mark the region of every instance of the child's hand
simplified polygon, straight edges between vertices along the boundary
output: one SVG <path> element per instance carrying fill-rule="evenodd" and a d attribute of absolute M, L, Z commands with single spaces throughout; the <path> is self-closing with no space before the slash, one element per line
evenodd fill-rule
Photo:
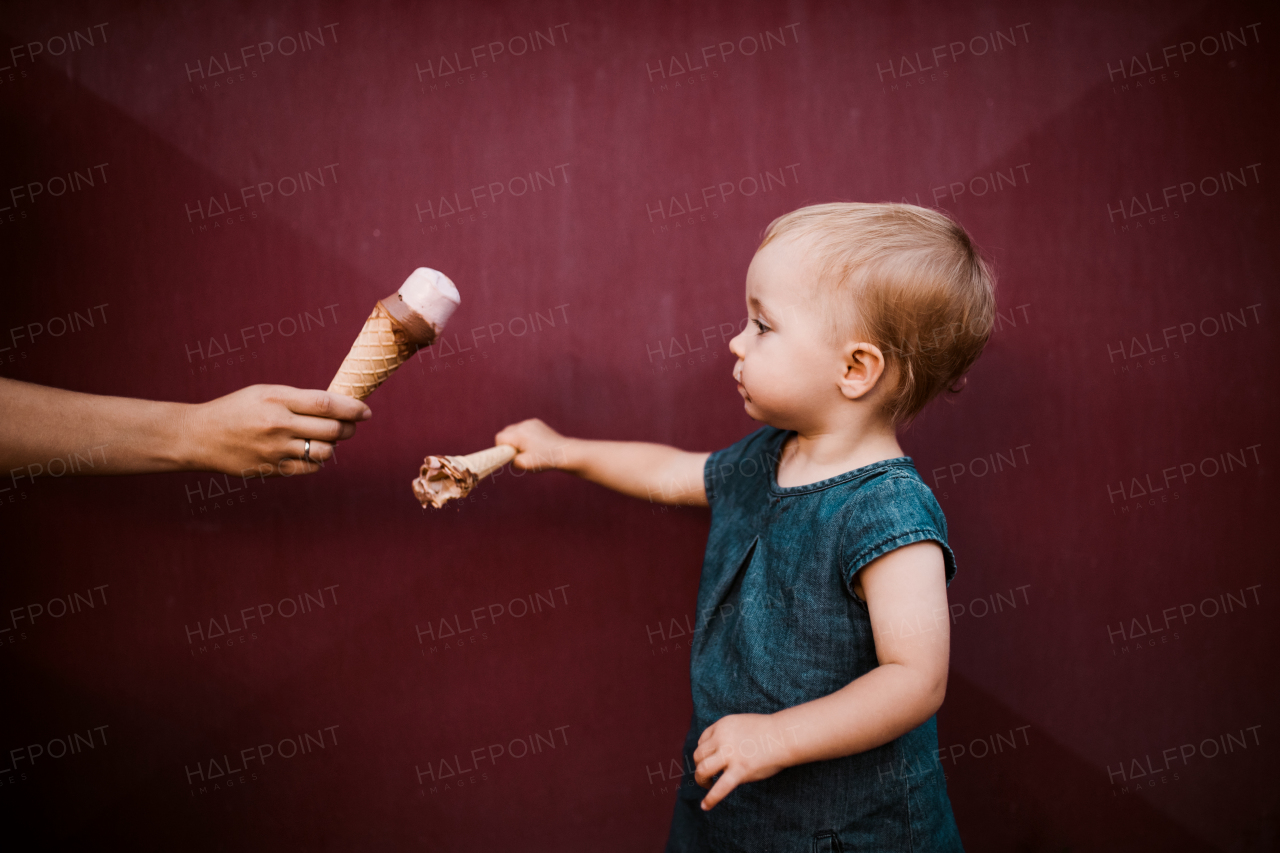
<path fill-rule="evenodd" d="M 711 789 L 702 802 L 703 811 L 711 809 L 741 783 L 760 780 L 771 777 L 789 764 L 786 736 L 795 741 L 795 734 L 782 730 L 774 715 L 738 714 L 723 717 L 703 731 L 693 757 L 696 763 L 695 780 L 702 787 Z M 712 788 L 711 782 L 717 773 L 724 773 Z"/>
<path fill-rule="evenodd" d="M 495 444 L 509 444 L 519 451 L 513 462 L 515 468 L 528 471 L 538 471 L 557 468 L 565 468 L 567 464 L 567 448 L 571 440 L 559 434 L 539 419 L 534 418 L 506 427 L 495 436 Z"/>

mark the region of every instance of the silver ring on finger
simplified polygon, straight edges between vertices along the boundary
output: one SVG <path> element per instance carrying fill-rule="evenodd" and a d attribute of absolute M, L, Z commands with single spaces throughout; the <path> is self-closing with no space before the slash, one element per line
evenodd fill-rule
<path fill-rule="evenodd" d="M 313 461 L 310 456 L 311 442 L 310 438 L 309 439 L 304 440 L 304 453 L 302 458 L 304 462 L 309 463 Z"/>

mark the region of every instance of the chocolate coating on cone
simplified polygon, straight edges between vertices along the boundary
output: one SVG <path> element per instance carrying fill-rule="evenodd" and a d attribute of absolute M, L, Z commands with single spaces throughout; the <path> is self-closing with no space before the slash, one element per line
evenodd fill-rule
<path fill-rule="evenodd" d="M 379 303 L 403 332 L 408 342 L 420 347 L 430 346 L 434 341 L 441 330 L 408 305 L 398 291 L 380 300 Z"/>
<path fill-rule="evenodd" d="M 409 332 L 392 316 L 381 300 L 375 306 L 330 385 L 328 391 L 364 400 L 405 361 L 418 351 L 419 345 L 412 340 Z"/>

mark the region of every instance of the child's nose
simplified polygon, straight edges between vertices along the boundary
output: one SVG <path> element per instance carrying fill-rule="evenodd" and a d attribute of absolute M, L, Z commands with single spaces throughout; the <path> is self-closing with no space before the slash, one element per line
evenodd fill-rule
<path fill-rule="evenodd" d="M 743 358 L 745 353 L 743 342 L 744 337 L 747 333 L 747 329 L 744 328 L 737 336 L 730 340 L 729 347 L 732 353 L 739 358 Z"/>

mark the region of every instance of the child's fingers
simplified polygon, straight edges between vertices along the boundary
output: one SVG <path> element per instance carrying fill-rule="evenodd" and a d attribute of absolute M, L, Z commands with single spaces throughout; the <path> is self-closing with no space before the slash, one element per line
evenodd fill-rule
<path fill-rule="evenodd" d="M 536 457 L 533 454 L 525 453 L 514 458 L 513 463 L 518 470 L 535 472 L 541 470 L 536 461 Z"/>
<path fill-rule="evenodd" d="M 699 761 L 695 755 L 695 781 L 702 787 L 706 788 L 711 786 L 713 778 L 728 766 L 728 758 L 724 752 L 710 751 Z"/>
<path fill-rule="evenodd" d="M 500 444 L 508 444 L 520 449 L 522 442 L 521 437 L 515 425 L 512 425 L 505 428 L 496 434 L 494 441 L 495 445 Z"/>
<path fill-rule="evenodd" d="M 499 432 L 495 438 L 495 443 L 507 443 L 521 448 L 525 444 L 544 441 L 550 439 L 558 438 L 559 434 L 552 430 L 539 419 L 533 418 L 509 425 Z"/>
<path fill-rule="evenodd" d="M 709 727 L 700 736 L 699 743 L 692 755 L 696 765 L 699 762 L 704 758 L 716 752 L 719 748 L 719 743 L 714 738 L 713 727 Z"/>
<path fill-rule="evenodd" d="M 533 471 L 541 471 L 553 466 L 549 464 L 550 458 L 547 454 L 531 450 L 521 450 L 513 460 L 514 465 L 518 470 Z"/>
<path fill-rule="evenodd" d="M 714 807 L 736 787 L 740 780 L 738 772 L 731 770 L 724 773 L 719 780 L 702 800 L 702 809 L 706 811 Z"/>

